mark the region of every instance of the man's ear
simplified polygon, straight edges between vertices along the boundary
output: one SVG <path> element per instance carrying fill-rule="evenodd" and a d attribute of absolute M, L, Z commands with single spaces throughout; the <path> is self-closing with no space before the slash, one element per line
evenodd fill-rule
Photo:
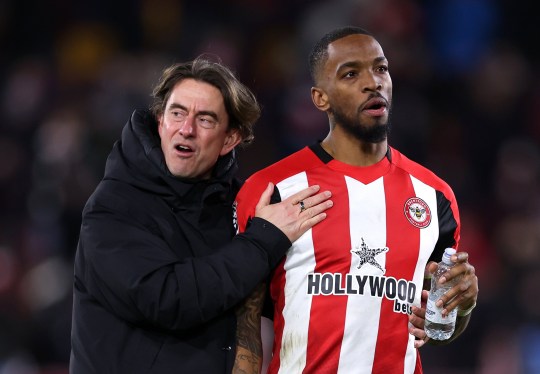
<path fill-rule="evenodd" d="M 240 143 L 242 139 L 238 130 L 232 130 L 227 133 L 222 149 L 219 156 L 223 156 L 230 152 L 230 151 Z"/>
<path fill-rule="evenodd" d="M 161 139 L 162 135 L 161 133 L 163 129 L 163 114 L 159 114 L 156 118 L 158 133 Z"/>
<path fill-rule="evenodd" d="M 311 90 L 311 94 L 312 100 L 317 109 L 321 110 L 322 111 L 327 111 L 329 107 L 328 101 L 328 97 L 325 92 L 321 88 L 317 87 L 312 87 Z"/>

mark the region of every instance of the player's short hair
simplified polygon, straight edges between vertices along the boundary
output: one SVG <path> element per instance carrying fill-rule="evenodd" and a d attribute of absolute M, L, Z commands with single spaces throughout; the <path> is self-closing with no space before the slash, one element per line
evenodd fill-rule
<path fill-rule="evenodd" d="M 328 45 L 337 40 L 353 34 L 360 34 L 373 36 L 369 32 L 362 28 L 354 26 L 347 26 L 335 29 L 325 34 L 313 47 L 309 55 L 309 70 L 313 83 L 316 84 L 318 75 L 323 66 L 326 62 L 328 57 Z"/>

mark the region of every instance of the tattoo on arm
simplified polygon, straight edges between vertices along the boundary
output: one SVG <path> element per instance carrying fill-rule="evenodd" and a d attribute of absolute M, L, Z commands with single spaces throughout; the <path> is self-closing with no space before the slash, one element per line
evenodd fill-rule
<path fill-rule="evenodd" d="M 245 301 L 243 304 L 238 307 L 236 312 L 237 318 L 237 326 L 236 341 L 237 345 L 236 356 L 233 370 L 233 374 L 253 374 L 260 373 L 262 366 L 262 346 L 260 330 L 261 328 L 261 315 L 263 302 L 265 294 L 265 284 L 261 284 Z"/>

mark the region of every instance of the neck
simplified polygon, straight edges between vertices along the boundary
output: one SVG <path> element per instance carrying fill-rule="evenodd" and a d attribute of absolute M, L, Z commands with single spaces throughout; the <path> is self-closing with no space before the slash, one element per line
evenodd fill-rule
<path fill-rule="evenodd" d="M 382 160 L 386 155 L 388 148 L 387 140 L 377 143 L 369 143 L 350 136 L 349 134 L 345 134 L 334 129 L 328 135 L 321 143 L 322 148 L 335 159 L 341 162 L 354 166 L 362 166 L 360 167 L 370 166 Z"/>

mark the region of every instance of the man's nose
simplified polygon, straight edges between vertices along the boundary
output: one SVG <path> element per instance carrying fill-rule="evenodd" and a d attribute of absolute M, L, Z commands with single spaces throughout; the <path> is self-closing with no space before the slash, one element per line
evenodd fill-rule
<path fill-rule="evenodd" d="M 195 120 L 194 116 L 188 115 L 185 119 L 181 124 L 179 128 L 179 132 L 182 136 L 187 137 L 194 136 L 195 134 Z"/>
<path fill-rule="evenodd" d="M 366 74 L 365 80 L 363 86 L 363 90 L 366 91 L 380 91 L 382 88 L 382 82 L 380 78 L 373 74 Z"/>

